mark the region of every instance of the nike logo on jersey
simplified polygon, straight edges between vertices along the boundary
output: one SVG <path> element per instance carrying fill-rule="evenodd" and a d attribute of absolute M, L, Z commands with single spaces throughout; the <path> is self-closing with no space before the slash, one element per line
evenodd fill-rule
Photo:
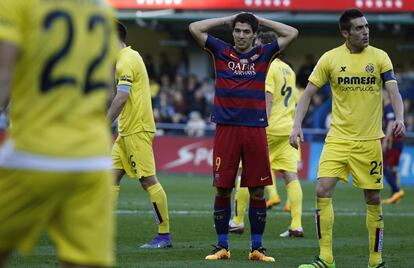
<path fill-rule="evenodd" d="M 268 176 L 264 177 L 261 177 L 261 181 L 264 181 L 268 179 L 270 177 Z"/>
<path fill-rule="evenodd" d="M 240 59 L 235 55 L 231 53 L 229 54 L 230 56 L 231 57 L 235 59 L 238 60 Z"/>

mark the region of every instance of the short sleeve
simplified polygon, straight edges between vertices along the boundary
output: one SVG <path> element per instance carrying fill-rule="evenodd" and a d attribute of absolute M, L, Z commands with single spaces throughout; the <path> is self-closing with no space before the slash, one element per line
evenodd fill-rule
<path fill-rule="evenodd" d="M 0 0 L 0 41 L 12 42 L 18 45 L 22 43 L 23 35 L 22 28 L 23 30 L 24 12 L 23 8 L 28 8 L 28 5 L 26 5 L 25 1 L 7 0 Z"/>
<path fill-rule="evenodd" d="M 133 69 L 125 58 L 126 57 L 120 57 L 117 62 L 116 67 L 117 86 L 119 88 L 132 87 L 133 79 L 134 81 L 134 76 Z"/>
<path fill-rule="evenodd" d="M 319 88 L 323 87 L 329 80 L 329 58 L 327 53 L 325 53 L 319 60 L 309 77 L 309 81 Z"/>
<path fill-rule="evenodd" d="M 280 49 L 277 40 L 276 40 L 272 42 L 264 45 L 263 47 L 268 58 L 270 60 L 275 57 L 277 53 L 278 53 Z"/>
<path fill-rule="evenodd" d="M 215 55 L 218 51 L 220 51 L 229 46 L 230 45 L 221 40 L 210 35 L 208 35 L 205 46 L 205 49 L 209 51 Z"/>
<path fill-rule="evenodd" d="M 381 56 L 380 67 L 381 78 L 384 83 L 391 82 L 396 82 L 396 79 L 393 70 L 393 66 L 391 61 L 387 53 L 385 52 L 383 52 Z"/>

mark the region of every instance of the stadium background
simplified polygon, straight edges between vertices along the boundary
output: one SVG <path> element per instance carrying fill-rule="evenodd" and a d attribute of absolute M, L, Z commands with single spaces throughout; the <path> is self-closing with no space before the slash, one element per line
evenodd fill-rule
<path fill-rule="evenodd" d="M 401 162 L 400 172 L 407 196 L 397 206 L 383 206 L 387 232 L 384 244 L 384 258 L 390 267 L 411 267 L 414 260 L 412 249 L 414 239 L 413 228 L 414 213 L 412 206 L 414 199 L 414 179 L 414 59 L 414 0 L 340 0 L 322 1 L 292 0 L 204 0 L 112 0 L 118 16 L 129 28 L 128 43 L 143 55 L 152 81 L 154 115 L 157 122 L 158 131 L 154 146 L 160 180 L 168 196 L 174 248 L 168 250 L 152 251 L 138 249 L 138 246 L 152 239 L 156 228 L 147 196 L 137 185 L 135 180 L 123 180 L 117 211 L 117 267 L 252 267 L 252 263 L 245 259 L 250 239 L 248 223 L 245 235 L 230 237 L 232 260 L 218 263 L 208 263 L 203 260 L 215 238 L 212 216 L 212 201 L 214 193 L 210 177 L 212 136 L 215 130 L 208 120 L 214 91 L 211 64 L 207 54 L 202 52 L 189 35 L 187 28 L 189 21 L 233 14 L 242 10 L 256 12 L 262 16 L 288 23 L 299 29 L 301 35 L 286 52 L 285 59 L 302 78 L 302 86 L 317 59 L 327 50 L 344 42 L 338 33 L 337 18 L 342 9 L 356 7 L 361 8 L 366 14 L 371 26 L 371 44 L 383 49 L 389 53 L 393 62 L 405 104 L 406 122 L 408 133 Z M 278 207 L 269 211 L 264 241 L 270 255 L 276 256 L 276 265 L 280 267 L 294 267 L 309 260 L 317 251 L 314 222 L 314 182 L 319 155 L 326 130 L 326 118 L 330 109 L 329 90 L 324 88 L 313 100 L 310 111 L 305 120 L 306 142 L 302 147 L 302 166 L 300 172 L 304 194 L 303 207 L 303 225 L 306 236 L 302 239 L 283 239 L 277 236 L 288 226 L 290 217 Z M 340 184 L 335 194 L 335 210 L 334 247 L 336 261 L 339 267 L 366 267 L 367 245 L 365 222 L 365 208 L 362 195 L 351 186 Z M 32 257 L 23 258 L 16 253 L 10 260 L 10 267 L 59 267 L 54 246 L 44 234 Z M 230 42 L 229 29 L 220 28 L 213 33 Z M 0 115 L 0 139 L 4 138 L 4 130 L 7 125 L 7 116 Z M 283 199 L 287 197 L 282 182 L 278 181 L 279 191 Z M 267 267 L 267 264 L 255 263 L 254 267 Z"/>
<path fill-rule="evenodd" d="M 354 0 L 332 1 L 282 0 L 212 0 L 208 1 L 188 0 L 111 0 L 117 9 L 118 16 L 129 28 L 128 43 L 140 52 L 144 58 L 152 82 L 154 114 L 159 131 L 154 145 L 158 171 L 198 174 L 206 174 L 210 173 L 211 138 L 183 138 L 183 136 L 212 136 L 215 127 L 208 123 L 214 94 L 214 80 L 212 66 L 208 54 L 203 52 L 192 38 L 187 30 L 189 22 L 201 19 L 224 16 L 241 11 L 252 11 L 267 18 L 287 23 L 297 28 L 300 33 L 299 38 L 285 51 L 284 60 L 291 64 L 298 77 L 298 87 L 301 91 L 307 83 L 307 77 L 320 56 L 326 51 L 342 43 L 343 39 L 339 34 L 337 21 L 339 13 L 346 8 L 359 8 L 366 12 L 371 28 L 370 44 L 385 50 L 391 57 L 404 101 L 408 135 L 401 159 L 400 172 L 402 185 L 414 184 L 414 60 L 412 56 L 414 51 L 414 16 L 414 1 L 402 0 Z M 307 143 L 302 148 L 302 166 L 300 174 L 302 178 L 314 180 L 323 140 L 328 124 L 326 120 L 331 107 L 329 88 L 325 88 L 314 97 L 308 114 L 304 123 Z M 220 27 L 213 33 L 226 41 L 232 42 L 228 28 Z M 207 130 L 199 130 L 205 125 Z"/>

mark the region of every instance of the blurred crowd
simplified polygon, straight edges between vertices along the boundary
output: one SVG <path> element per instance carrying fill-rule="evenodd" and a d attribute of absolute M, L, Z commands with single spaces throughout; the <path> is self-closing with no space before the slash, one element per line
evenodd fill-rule
<path fill-rule="evenodd" d="M 186 126 L 183 128 L 159 129 L 160 134 L 185 134 L 197 137 L 212 135 L 214 127 L 210 121 L 210 117 L 214 102 L 214 78 L 210 77 L 201 80 L 189 70 L 189 59 L 184 49 L 180 58 L 175 64 L 171 62 L 166 53 L 161 54 L 157 65 L 150 54 L 144 55 L 144 59 L 150 79 L 153 111 L 156 123 L 178 123 Z M 407 65 L 395 64 L 395 73 L 404 102 L 405 116 L 407 131 L 414 132 L 414 61 Z M 303 122 L 303 128 L 309 128 L 325 129 L 329 128 L 331 105 L 331 94 L 329 85 L 326 85 L 314 96 L 310 105 L 309 110 Z M 305 57 L 302 65 L 298 68 L 292 67 L 296 72 L 297 76 L 297 87 L 299 91 L 303 91 L 308 81 L 308 78 L 316 63 L 316 59 L 310 54 Z M 7 127 L 7 119 L 4 114 L 0 114 L 0 129 Z M 309 135 L 307 139 L 313 139 Z"/>
<path fill-rule="evenodd" d="M 214 95 L 214 78 L 206 78 L 200 81 L 189 69 L 189 61 L 185 52 L 183 52 L 179 61 L 175 64 L 171 63 L 166 54 L 161 54 L 158 66 L 153 62 L 151 55 L 146 55 L 144 59 L 146 63 L 151 82 L 153 108 L 155 121 L 158 123 L 177 123 L 186 124 L 185 132 L 191 136 L 205 136 L 204 128 L 211 124 L 210 119 L 210 115 L 213 107 Z M 314 96 L 310 105 L 309 110 L 304 120 L 303 125 L 304 128 L 312 128 L 325 129 L 329 128 L 331 105 L 331 93 L 328 83 Z M 405 115 L 407 131 L 414 131 L 414 61 L 407 66 L 401 65 L 395 65 L 395 72 L 404 101 Z M 291 67 L 296 71 L 297 77 L 297 88 L 302 92 L 308 83 L 308 78 L 312 71 L 316 63 L 316 59 L 312 54 L 308 54 L 304 59 L 303 63 L 299 68 Z M 183 134 L 178 130 L 170 130 L 173 132 Z"/>

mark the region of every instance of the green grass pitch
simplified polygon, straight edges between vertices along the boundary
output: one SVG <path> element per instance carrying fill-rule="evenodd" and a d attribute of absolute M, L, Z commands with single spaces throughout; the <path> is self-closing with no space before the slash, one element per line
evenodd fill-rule
<path fill-rule="evenodd" d="M 310 182 L 302 182 L 304 195 L 303 210 L 303 225 L 305 232 L 305 238 L 280 238 L 279 234 L 287 229 L 289 222 L 289 215 L 281 210 L 281 205 L 269 210 L 264 238 L 264 245 L 270 255 L 276 258 L 276 264 L 254 263 L 247 260 L 250 237 L 248 227 L 243 235 L 230 234 L 231 259 L 223 261 L 207 261 L 203 259 L 209 253 L 216 241 L 212 213 L 214 193 L 210 177 L 159 174 L 159 178 L 167 194 L 169 203 L 171 228 L 173 239 L 173 248 L 164 250 L 145 250 L 137 248 L 142 244 L 152 239 L 156 233 L 156 229 L 148 197 L 136 181 L 126 178 L 122 181 L 117 213 L 117 267 L 229 267 L 233 268 L 248 267 L 294 267 L 312 260 L 313 256 L 319 253 L 314 224 L 314 184 Z M 365 205 L 362 191 L 351 186 L 339 183 L 334 196 L 335 221 L 334 228 L 334 254 L 338 267 L 350 268 L 355 267 L 367 267 L 368 255 L 368 239 L 365 224 Z M 414 262 L 413 248 L 414 244 L 414 188 L 405 188 L 407 194 L 400 204 L 392 206 L 384 206 L 385 226 L 385 235 L 383 251 L 384 259 L 390 268 L 412 267 Z M 17 254 L 13 255 L 8 264 L 9 267 L 59 267 L 55 250 L 51 242 L 46 236 L 42 236 L 35 249 L 34 256 L 23 258 Z M 282 197 L 286 196 L 285 186 L 278 180 L 278 190 Z M 383 194 L 388 195 L 390 190 L 386 188 Z M 245 224 L 248 226 L 247 216 Z"/>

